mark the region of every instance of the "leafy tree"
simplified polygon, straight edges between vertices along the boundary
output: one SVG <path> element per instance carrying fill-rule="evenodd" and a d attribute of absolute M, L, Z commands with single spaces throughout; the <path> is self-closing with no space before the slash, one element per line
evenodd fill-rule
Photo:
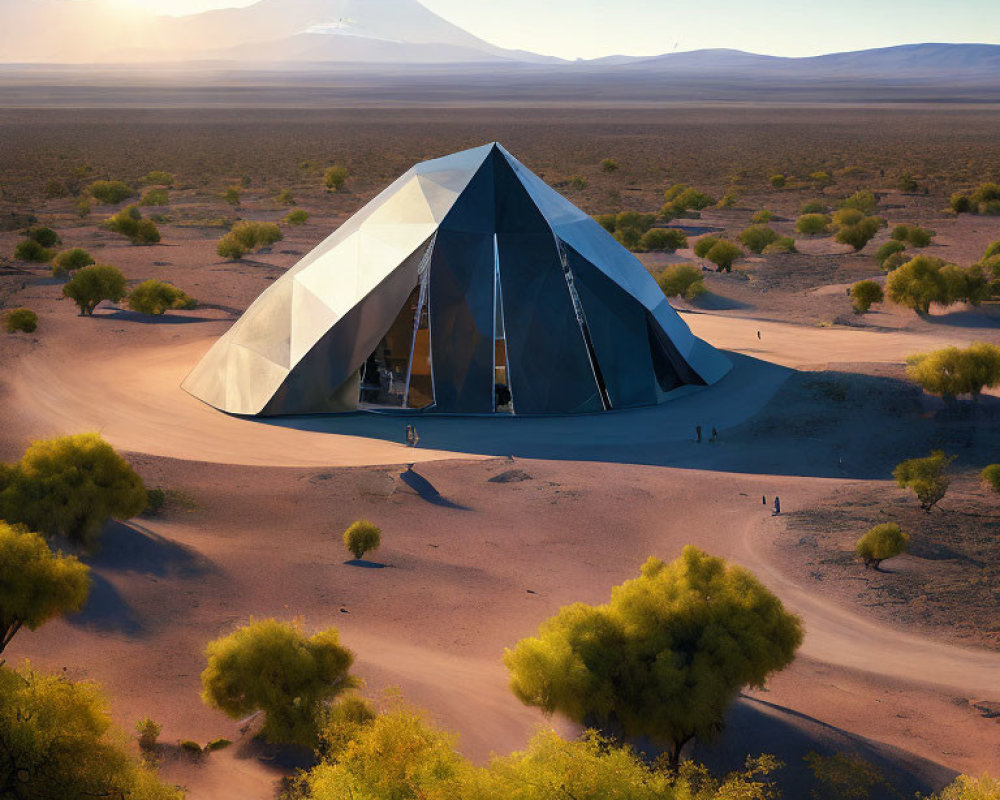
<path fill-rule="evenodd" d="M 366 553 L 374 551 L 380 547 L 381 539 L 381 531 L 377 526 L 366 520 L 357 520 L 348 527 L 343 536 L 344 545 L 357 559 L 361 559 Z"/>
<path fill-rule="evenodd" d="M 309 213 L 302 209 L 294 209 L 285 216 L 284 221 L 286 224 L 295 225 L 303 225 L 309 220 Z"/>
<path fill-rule="evenodd" d="M 718 271 L 730 272 L 736 259 L 743 255 L 741 249 L 729 240 L 721 239 L 713 245 L 706 255 L 707 259 L 716 265 Z"/>
<path fill-rule="evenodd" d="M 119 211 L 103 223 L 104 228 L 129 238 L 133 244 L 156 244 L 161 240 L 161 236 L 153 220 L 143 218 L 137 205 L 131 205 Z"/>
<path fill-rule="evenodd" d="M 27 333 L 32 333 L 37 329 L 38 317 L 35 312 L 27 308 L 21 308 L 11 309 L 5 314 L 4 321 L 4 327 L 8 333 L 22 332 Z"/>
<path fill-rule="evenodd" d="M 654 228 L 644 233 L 640 241 L 640 248 L 645 251 L 663 251 L 672 252 L 687 246 L 687 236 L 681 229 Z"/>
<path fill-rule="evenodd" d="M 163 188 L 153 188 L 146 191 L 141 198 L 139 205 L 144 206 L 165 206 L 169 204 L 169 193 L 167 189 Z"/>
<path fill-rule="evenodd" d="M 819 213 L 808 213 L 801 216 L 797 219 L 795 229 L 797 233 L 811 236 L 820 235 L 828 232 L 831 224 L 831 218 L 825 214 Z"/>
<path fill-rule="evenodd" d="M 899 251 L 888 256 L 882 264 L 882 267 L 885 272 L 890 273 L 897 269 L 908 261 L 907 255 L 903 251 Z"/>
<path fill-rule="evenodd" d="M 144 185 L 150 185 L 161 186 L 169 188 L 173 186 L 174 182 L 174 177 L 172 173 L 160 170 L 152 170 L 140 179 L 140 183 Z"/>
<path fill-rule="evenodd" d="M 89 188 L 89 193 L 99 202 L 106 205 L 115 205 L 135 195 L 135 191 L 128 185 L 120 181 L 110 181 L 100 180 L 92 183 Z"/>
<path fill-rule="evenodd" d="M 842 201 L 840 207 L 843 209 L 856 209 L 867 216 L 872 215 L 877 207 L 878 201 L 874 193 L 870 191 L 859 191 Z"/>
<path fill-rule="evenodd" d="M 670 265 L 656 278 L 666 297 L 682 297 L 687 300 L 692 301 L 707 291 L 703 281 L 703 275 L 701 269 L 691 264 L 682 263 Z"/>
<path fill-rule="evenodd" d="M 1000 464 L 992 464 L 983 469 L 980 475 L 981 480 L 984 486 L 990 489 L 994 492 L 1000 494 Z"/>
<path fill-rule="evenodd" d="M 110 518 L 129 519 L 141 513 L 146 508 L 147 496 L 144 484 L 128 463 L 97 434 L 89 433 L 36 441 L 29 446 L 17 464 L 0 466 L 0 519 L 25 525 L 48 536 L 63 535 L 73 542 L 88 547 L 93 547 L 101 530 Z"/>
<path fill-rule="evenodd" d="M 776 174 L 771 176 L 769 180 L 770 184 L 773 188 L 784 188 L 787 184 L 787 177 L 782 174 Z"/>
<path fill-rule="evenodd" d="M 339 192 L 344 188 L 348 174 L 348 170 L 342 166 L 335 165 L 327 169 L 324 174 L 324 182 L 327 189 L 332 191 Z"/>
<path fill-rule="evenodd" d="M 646 562 L 639 577 L 613 589 L 610 603 L 598 607 L 578 603 L 564 608 L 541 626 L 538 637 L 526 639 L 505 652 L 504 661 L 511 673 L 511 689 L 522 702 L 620 736 L 645 737 L 667 744 L 669 765 L 677 767 L 682 749 L 693 737 L 705 738 L 721 728 L 727 707 L 746 685 L 761 686 L 770 674 L 790 664 L 803 636 L 800 619 L 785 611 L 780 601 L 748 571 L 688 546 L 677 560 L 668 565 L 652 557 Z"/>
<path fill-rule="evenodd" d="M 128 298 L 129 307 L 133 310 L 143 314 L 158 316 L 163 315 L 168 309 L 183 309 L 187 310 L 195 308 L 197 304 L 195 300 L 178 288 L 168 283 L 150 279 L 138 285 L 130 294 Z"/>
<path fill-rule="evenodd" d="M 885 523 L 872 528 L 856 543 L 856 553 L 862 560 L 867 568 L 880 569 L 880 563 L 903 553 L 908 548 L 909 536 L 895 523 Z"/>
<path fill-rule="evenodd" d="M 86 602 L 90 587 L 89 568 L 74 557 L 52 552 L 42 537 L 20 526 L 15 526 L 0 520 L 0 654 L 23 626 L 33 631 L 53 618 L 81 610 Z"/>
<path fill-rule="evenodd" d="M 850 245 L 859 253 L 875 235 L 881 226 L 881 219 L 874 217 L 865 217 L 860 222 L 840 228 L 834 239 L 839 243 Z"/>
<path fill-rule="evenodd" d="M 795 240 L 791 237 L 781 237 L 763 249 L 763 254 L 766 255 L 788 253 L 796 253 Z"/>
<path fill-rule="evenodd" d="M 905 244 L 899 241 L 894 240 L 890 240 L 881 245 L 876 253 L 875 258 L 879 265 L 884 268 L 886 263 L 890 256 L 905 251 Z"/>
<path fill-rule="evenodd" d="M 35 226 L 26 230 L 24 234 L 27 238 L 35 241 L 47 249 L 61 244 L 61 238 L 56 231 L 48 227 L 42 226 Z"/>
<path fill-rule="evenodd" d="M 88 682 L 74 683 L 62 677 L 45 675 L 26 665 L 17 671 L 0 665 L 0 797 L 21 800 L 107 798 L 123 798 L 127 800 L 182 800 L 183 792 L 162 783 L 152 769 L 138 760 L 129 750 L 122 733 L 113 728 L 107 701 L 97 686 Z"/>
<path fill-rule="evenodd" d="M 126 281 L 124 276 L 115 266 L 96 264 L 79 269 L 63 288 L 63 295 L 73 300 L 78 305 L 82 316 L 91 316 L 99 303 L 106 300 L 117 303 L 126 296 Z"/>
<path fill-rule="evenodd" d="M 893 302 L 914 309 L 918 314 L 927 315 L 932 302 L 945 302 L 949 296 L 948 289 L 940 270 L 947 264 L 943 260 L 928 256 L 917 256 L 890 273 L 886 287 L 888 296 Z"/>
<path fill-rule="evenodd" d="M 907 375 L 929 393 L 940 395 L 949 400 L 964 395 L 970 395 L 977 400 L 984 387 L 1000 386 L 1000 347 L 987 342 L 977 342 L 962 350 L 954 346 L 908 358 Z"/>
<path fill-rule="evenodd" d="M 761 209 L 752 215 L 751 222 L 754 224 L 766 224 L 775 219 L 775 214 L 769 210 L 765 209 Z"/>
<path fill-rule="evenodd" d="M 872 280 L 864 280 L 854 284 L 851 288 L 851 296 L 853 300 L 853 307 L 856 314 L 864 314 L 870 309 L 872 304 L 882 302 L 884 298 L 884 293 L 882 287 L 876 282 Z"/>
<path fill-rule="evenodd" d="M 335 703 L 326 708 L 319 726 L 316 754 L 321 759 L 331 758 L 336 759 L 361 732 L 367 726 L 375 720 L 378 714 L 373 705 L 364 698 L 354 694 L 349 694 L 342 697 Z"/>
<path fill-rule="evenodd" d="M 47 261 L 51 258 L 51 251 L 33 239 L 25 239 L 15 246 L 14 253 L 14 258 L 20 260 L 32 263 L 43 263 Z"/>
<path fill-rule="evenodd" d="M 754 253 L 760 253 L 768 246 L 781 238 L 777 232 L 768 226 L 758 224 L 750 227 L 742 231 L 737 237 L 738 241 L 749 250 Z"/>
<path fill-rule="evenodd" d="M 325 705 L 356 684 L 349 671 L 354 659 L 353 653 L 340 644 L 338 633 L 333 627 L 307 638 L 296 625 L 270 620 L 252 622 L 229 635 L 211 642 L 206 649 L 207 666 L 201 676 L 204 702 L 237 720 L 259 710 L 266 715 L 261 735 L 266 741 L 314 747 L 317 742 L 318 727 Z"/>
<path fill-rule="evenodd" d="M 956 457 L 948 456 L 941 450 L 934 450 L 928 457 L 910 459 L 902 462 L 894 468 L 893 475 L 899 487 L 912 489 L 915 493 L 922 509 L 928 512 L 944 497 L 950 482 L 944 472 Z"/>
<path fill-rule="evenodd" d="M 136 731 L 139 737 L 139 743 L 140 749 L 146 752 L 155 750 L 158 738 L 162 730 L 162 726 L 155 722 L 152 718 L 147 717 L 137 722 L 136 727 Z"/>
<path fill-rule="evenodd" d="M 721 237 L 711 235 L 700 237 L 694 245 L 694 254 L 699 258 L 706 258 L 708 253 L 721 239 Z"/>
<path fill-rule="evenodd" d="M 71 272 L 96 263 L 88 251 L 82 248 L 74 248 L 58 253 L 54 258 L 52 264 L 53 275 L 58 277 L 67 275 Z"/>

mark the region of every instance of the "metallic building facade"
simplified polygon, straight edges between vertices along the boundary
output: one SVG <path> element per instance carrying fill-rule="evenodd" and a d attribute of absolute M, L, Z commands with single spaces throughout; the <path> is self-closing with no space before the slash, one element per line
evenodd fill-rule
<path fill-rule="evenodd" d="M 261 295 L 184 380 L 183 388 L 205 402 L 228 413 L 265 416 L 397 408 L 453 413 L 570 414 L 655 404 L 679 386 L 713 384 L 731 368 L 726 358 L 690 332 L 641 263 L 600 226 L 495 143 L 417 165 L 391 185 Z"/>

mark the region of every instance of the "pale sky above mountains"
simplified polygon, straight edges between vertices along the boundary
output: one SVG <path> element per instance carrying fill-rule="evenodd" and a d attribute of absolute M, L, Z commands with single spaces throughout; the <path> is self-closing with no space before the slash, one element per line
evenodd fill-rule
<path fill-rule="evenodd" d="M 706 48 L 731 48 L 782 56 L 802 56 L 921 42 L 976 42 L 1000 44 L 1000 0 L 842 0 L 828 4 L 733 0 L 614 0 L 422 0 L 429 9 L 494 45 L 569 58 L 591 58 L 614 54 L 649 55 Z M 180 15 L 216 8 L 252 5 L 253 0 L 111 0 L 118 5 L 145 7 L 159 12 Z"/>

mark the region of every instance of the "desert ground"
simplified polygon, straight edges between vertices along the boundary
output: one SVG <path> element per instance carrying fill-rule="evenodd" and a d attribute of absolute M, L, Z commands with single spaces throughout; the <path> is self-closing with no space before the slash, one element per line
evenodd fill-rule
<path fill-rule="evenodd" d="M 819 197 L 832 202 L 862 188 L 881 193 L 879 212 L 892 223 L 920 223 L 938 234 L 926 252 L 966 266 L 1000 235 L 1000 217 L 945 214 L 949 193 L 1000 176 L 999 109 L 988 107 L 846 107 L 765 109 L 717 107 L 665 109 L 238 111 L 8 110 L 0 119 L 0 309 L 29 306 L 40 314 L 38 332 L 0 337 L 0 459 L 13 461 L 33 438 L 97 430 L 169 499 L 162 513 L 108 526 L 92 564 L 93 596 L 82 614 L 17 637 L 5 656 L 103 684 L 123 728 L 148 715 L 164 725 L 162 740 L 233 738 L 238 744 L 195 764 L 169 745 L 162 752 L 162 773 L 196 800 L 269 799 L 294 765 L 253 745 L 234 722 L 201 704 L 205 643 L 251 618 L 299 618 L 308 630 L 337 626 L 373 698 L 392 686 L 461 737 L 463 751 L 477 760 L 523 747 L 537 727 L 555 723 L 520 705 L 508 689 L 501 654 L 564 604 L 606 601 L 611 587 L 634 575 L 649 555 L 671 560 L 689 543 L 749 567 L 805 621 L 806 638 L 794 665 L 740 699 L 718 741 L 698 745 L 693 756 L 720 770 L 739 768 L 749 753 L 772 752 L 783 760 L 784 797 L 809 797 L 808 751 L 855 753 L 875 765 L 887 779 L 871 798 L 938 790 L 957 773 L 1000 775 L 1000 513 L 975 476 L 1000 450 L 1000 398 L 956 411 L 906 381 L 906 356 L 954 344 L 1000 340 L 1000 306 L 934 308 L 927 319 L 887 302 L 856 316 L 845 291 L 855 280 L 884 277 L 872 256 L 886 230 L 859 255 L 827 238 L 798 241 L 799 253 L 743 258 L 732 274 L 705 273 L 708 296 L 676 306 L 696 334 L 730 354 L 735 369 L 715 387 L 688 391 L 660 407 L 565 419 L 417 419 L 420 447 L 404 446 L 404 418 L 367 415 L 258 421 L 223 416 L 178 388 L 185 374 L 258 294 L 412 162 L 495 139 L 590 213 L 658 210 L 667 185 L 688 182 L 717 196 L 735 190 L 736 205 L 677 222 L 692 237 L 717 230 L 735 235 L 761 207 L 774 211 L 776 230 L 790 236 L 801 203 Z M 152 319 L 106 303 L 90 319 L 79 317 L 49 269 L 9 257 L 32 216 L 136 282 L 153 277 L 174 283 L 199 300 L 199 308 Z M 161 214 L 162 244 L 140 248 L 99 226 L 117 207 L 96 205 L 90 217 L 78 218 L 71 198 L 45 198 L 48 180 L 137 179 L 153 168 L 174 172 L 178 182 Z M 271 249 L 234 262 L 218 258 L 214 245 L 236 218 L 278 221 L 289 209 L 273 200 L 286 187 L 311 217 Z M 931 515 L 891 481 L 892 466 L 935 447 L 957 454 L 952 489 Z M 914 548 L 873 574 L 853 559 L 853 543 L 871 524 L 897 520 L 913 533 Z M 348 523 L 364 516 L 384 529 L 377 569 L 349 565 L 339 537 Z M 832 184 L 777 190 L 767 184 L 770 174 L 806 175 L 828 170 Z M 325 192 L 321 169 L 336 162 L 351 170 L 345 192 Z M 640 257 L 652 272 L 695 255 L 690 248 Z M 895 181 L 906 170 L 918 178 L 920 192 L 901 193 Z M 220 194 L 243 180 L 242 205 L 226 205 Z M 717 442 L 694 442 L 695 425 L 718 429 Z M 586 176 L 586 189 L 567 186 L 572 175 Z M 620 162 L 614 173 L 600 170 L 605 157 Z M 784 513 L 769 513 L 776 494 Z"/>

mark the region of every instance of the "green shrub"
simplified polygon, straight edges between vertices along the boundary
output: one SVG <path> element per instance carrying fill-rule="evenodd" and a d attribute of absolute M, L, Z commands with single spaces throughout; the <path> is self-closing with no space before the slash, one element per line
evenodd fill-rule
<path fill-rule="evenodd" d="M 84 218 L 90 215 L 92 208 L 89 200 L 85 197 L 80 197 L 76 202 L 74 208 L 77 214 L 80 218 Z"/>
<path fill-rule="evenodd" d="M 162 239 L 155 223 L 148 219 L 144 219 L 136 205 L 130 205 L 115 214 L 103 223 L 103 227 L 128 238 L 134 244 L 139 245 L 156 244 Z"/>
<path fill-rule="evenodd" d="M 793 253 L 797 252 L 795 246 L 795 240 L 791 237 L 781 237 L 763 249 L 763 254 L 768 255 L 776 254 Z"/>
<path fill-rule="evenodd" d="M 281 191 L 275 198 L 276 202 L 283 205 L 295 205 L 296 203 L 295 199 L 290 190 L 286 188 Z"/>
<path fill-rule="evenodd" d="M 765 225 L 754 225 L 740 232 L 737 237 L 740 243 L 749 250 L 754 253 L 760 253 L 769 245 L 781 238 L 779 234 L 771 228 Z"/>
<path fill-rule="evenodd" d="M 639 244 L 643 251 L 665 251 L 672 252 L 687 246 L 687 237 L 683 230 L 676 229 L 654 228 L 644 233 Z"/>
<path fill-rule="evenodd" d="M 163 188 L 154 188 L 146 191 L 140 201 L 139 205 L 144 206 L 165 206 L 169 204 L 169 193 L 167 189 Z"/>
<path fill-rule="evenodd" d="M 712 247 L 706 255 L 707 259 L 716 265 L 717 271 L 731 272 L 732 266 L 736 259 L 742 256 L 742 252 L 738 246 L 728 240 L 720 239 Z"/>
<path fill-rule="evenodd" d="M 196 301 L 175 286 L 155 279 L 150 279 L 136 286 L 128 297 L 128 304 L 131 309 L 139 313 L 156 316 L 162 316 L 167 310 L 174 309 L 190 310 L 196 307 Z"/>
<path fill-rule="evenodd" d="M 824 234 L 828 232 L 831 224 L 831 218 L 825 214 L 815 213 L 810 213 L 800 216 L 796 222 L 795 228 L 796 232 L 804 235 L 812 236 Z"/>
<path fill-rule="evenodd" d="M 771 176 L 769 180 L 770 184 L 774 188 L 784 188 L 787 184 L 787 179 L 785 175 L 781 174 L 776 174 Z"/>
<path fill-rule="evenodd" d="M 135 195 L 134 189 L 121 181 L 111 181 L 99 180 L 92 183 L 89 188 L 89 193 L 99 202 L 106 205 L 115 205 Z"/>
<path fill-rule="evenodd" d="M 572 189 L 581 191 L 587 188 L 588 184 L 588 180 L 585 176 L 579 175 L 573 175 L 569 180 L 568 184 Z"/>
<path fill-rule="evenodd" d="M 682 263 L 669 265 L 657 277 L 657 281 L 666 297 L 682 297 L 691 302 L 707 291 L 703 281 L 703 275 L 702 270 L 692 264 Z"/>
<path fill-rule="evenodd" d="M 343 540 L 345 547 L 354 555 L 355 559 L 360 559 L 367 553 L 379 549 L 381 542 L 381 531 L 377 526 L 366 520 L 358 520 L 351 524 L 344 533 Z"/>
<path fill-rule="evenodd" d="M 832 216 L 832 220 L 835 225 L 843 227 L 854 225 L 862 221 L 866 216 L 864 213 L 854 208 L 843 208 L 836 211 Z"/>
<path fill-rule="evenodd" d="M 613 234 L 615 231 L 617 223 L 617 215 L 612 213 L 610 214 L 595 215 L 594 220 L 609 233 Z"/>
<path fill-rule="evenodd" d="M 49 798 L 64 800 L 90 798 L 127 798 L 131 800 L 182 800 L 183 792 L 162 783 L 153 769 L 143 763 L 130 751 L 123 733 L 114 728 L 106 699 L 99 686 L 89 681 L 76 683 L 61 675 L 44 675 L 27 665 L 17 670 L 0 666 L 0 741 L 5 743 L 2 774 L 6 783 L 2 793 L 5 798 L 22 800 Z"/>
<path fill-rule="evenodd" d="M 203 749 L 199 743 L 193 740 L 188 739 L 178 741 L 178 747 L 186 754 L 195 758 L 200 758 L 203 753 Z"/>
<path fill-rule="evenodd" d="M 63 288 L 63 295 L 75 301 L 83 316 L 91 316 L 99 303 L 105 300 L 117 303 L 126 296 L 126 281 L 124 276 L 118 269 L 109 265 L 96 264 L 79 269 Z"/>
<path fill-rule="evenodd" d="M 661 214 L 666 217 L 671 218 L 692 210 L 701 210 L 715 203 L 712 197 L 685 184 L 675 184 L 665 191 L 666 203 L 661 210 Z"/>
<path fill-rule="evenodd" d="M 252 252 L 270 246 L 284 238 L 278 224 L 252 221 L 244 221 L 236 224 L 231 230 L 219 243 L 217 247 L 217 253 L 222 257 L 234 259 L 242 258 L 245 253 Z"/>
<path fill-rule="evenodd" d="M 969 775 L 959 775 L 956 779 L 938 794 L 932 796 L 929 800 L 993 800 L 1000 797 L 1000 779 L 985 775 L 977 778 Z"/>
<path fill-rule="evenodd" d="M 933 231 L 918 226 L 914 226 L 909 228 L 908 234 L 906 239 L 907 243 L 917 248 L 924 248 L 930 245 L 935 234 Z"/>
<path fill-rule="evenodd" d="M 170 173 L 165 171 L 155 170 L 148 173 L 140 179 L 140 184 L 147 185 L 163 186 L 168 188 L 173 186 L 174 182 L 174 176 Z"/>
<path fill-rule="evenodd" d="M 851 288 L 851 295 L 853 302 L 853 307 L 856 314 L 863 314 L 869 311 L 872 304 L 884 301 L 884 293 L 882 287 L 876 282 L 872 280 L 864 280 L 854 284 Z"/>
<path fill-rule="evenodd" d="M 165 506 L 167 497 L 165 491 L 159 488 L 147 489 L 147 502 L 146 507 L 143 513 L 154 516 L 158 514 Z"/>
<path fill-rule="evenodd" d="M 820 200 L 812 200 L 803 204 L 800 209 L 800 214 L 804 215 L 815 214 L 827 214 L 829 210 L 828 204 Z"/>
<path fill-rule="evenodd" d="M 858 191 L 841 202 L 840 207 L 843 209 L 851 208 L 860 211 L 867 216 L 872 215 L 876 209 L 878 202 L 875 194 L 870 191 Z"/>
<path fill-rule="evenodd" d="M 284 223 L 291 225 L 303 225 L 309 220 L 309 213 L 302 209 L 294 209 L 287 214 L 284 218 Z"/>
<path fill-rule="evenodd" d="M 231 186 L 223 193 L 222 198 L 225 202 L 233 206 L 239 206 L 241 202 L 241 188 L 236 186 Z"/>
<path fill-rule="evenodd" d="M 850 245 L 856 252 L 860 252 L 875 235 L 881 226 L 881 219 L 874 217 L 866 217 L 857 223 L 840 228 L 835 237 L 838 243 Z"/>
<path fill-rule="evenodd" d="M 294 624 L 272 620 L 253 622 L 209 644 L 205 650 L 207 665 L 201 676 L 204 702 L 236 720 L 258 711 L 265 713 L 261 736 L 268 742 L 292 744 L 313 748 L 318 743 L 318 731 L 327 704 L 357 684 L 349 672 L 354 660 L 354 654 L 340 644 L 338 632 L 332 628 L 308 637 Z"/>
<path fill-rule="evenodd" d="M 862 560 L 866 568 L 879 570 L 881 562 L 899 555 L 906 551 L 909 541 L 909 537 L 896 523 L 884 523 L 871 528 L 856 544 L 856 553 Z"/>
<path fill-rule="evenodd" d="M 900 488 L 909 488 L 914 491 L 923 510 L 929 512 L 945 495 L 950 482 L 944 472 L 955 459 L 955 456 L 947 456 L 942 450 L 935 450 L 927 457 L 910 459 L 897 465 L 893 472 L 893 477 Z"/>
<path fill-rule="evenodd" d="M 16 245 L 14 251 L 14 258 L 20 260 L 32 263 L 43 263 L 47 261 L 51 258 L 51 252 L 42 245 L 33 239 L 25 239 Z"/>
<path fill-rule="evenodd" d="M 882 244 L 876 253 L 875 258 L 879 265 L 884 268 L 887 260 L 893 255 L 905 251 L 905 245 L 901 242 L 893 239 Z"/>
<path fill-rule="evenodd" d="M 607 172 L 614 172 L 619 169 L 619 165 L 617 160 L 611 158 L 607 158 L 601 161 L 600 167 L 602 171 Z"/>
<path fill-rule="evenodd" d="M 996 240 L 988 245 L 984 254 L 983 259 L 986 260 L 996 256 L 1000 255 L 1000 240 Z"/>
<path fill-rule="evenodd" d="M 968 195 L 961 193 L 956 193 L 951 195 L 949 204 L 950 209 L 957 214 L 962 213 L 967 213 L 972 211 L 972 206 L 971 201 Z"/>
<path fill-rule="evenodd" d="M 88 251 L 81 248 L 75 248 L 58 253 L 54 258 L 52 264 L 52 268 L 54 276 L 65 276 L 71 272 L 96 263 Z"/>
<path fill-rule="evenodd" d="M 324 183 L 327 189 L 332 191 L 339 192 L 344 188 L 348 174 L 348 170 L 342 166 L 335 165 L 327 169 L 324 174 Z"/>
<path fill-rule="evenodd" d="M 810 174 L 809 179 L 820 187 L 824 187 L 833 183 L 833 180 L 829 173 L 822 171 L 818 171 Z"/>
<path fill-rule="evenodd" d="M 904 250 L 890 254 L 882 263 L 882 267 L 886 273 L 891 272 L 897 269 L 905 263 L 907 263 L 907 256 Z"/>
<path fill-rule="evenodd" d="M 912 193 L 917 191 L 919 187 L 918 183 L 909 172 L 906 172 L 901 175 L 897 182 L 897 187 L 901 192 L 908 193 Z"/>
<path fill-rule="evenodd" d="M 1000 493 L 1000 464 L 992 464 L 983 469 L 980 475 L 981 483 L 987 488 L 996 493 Z"/>
<path fill-rule="evenodd" d="M 694 245 L 694 254 L 699 258 L 706 258 L 709 251 L 719 242 L 721 237 L 713 235 L 706 235 L 697 240 Z"/>
<path fill-rule="evenodd" d="M 931 256 L 919 255 L 892 271 L 887 282 L 887 295 L 892 301 L 910 308 L 923 315 L 927 314 L 932 303 L 948 306 L 961 301 L 977 304 L 989 295 L 990 284 L 983 266 L 978 264 L 963 268 Z"/>
<path fill-rule="evenodd" d="M 775 218 L 775 214 L 769 210 L 765 209 L 761 209 L 752 216 L 751 221 L 754 224 L 766 224 L 770 222 Z"/>
<path fill-rule="evenodd" d="M 163 727 L 147 716 L 136 724 L 136 729 L 139 739 L 139 745 L 140 749 L 147 752 L 155 749 L 157 744 L 158 739 Z"/>
<path fill-rule="evenodd" d="M 983 183 L 970 195 L 970 202 L 973 207 L 979 209 L 979 213 L 983 213 L 981 206 L 994 202 L 1000 201 L 1000 184 L 994 183 Z"/>
<path fill-rule="evenodd" d="M 25 231 L 24 234 L 27 238 L 35 241 L 43 247 L 48 248 L 61 244 L 61 239 L 57 232 L 50 228 L 43 226 L 34 226 Z"/>
<path fill-rule="evenodd" d="M 735 207 L 738 197 L 735 192 L 727 192 L 715 205 L 717 208 L 726 209 Z"/>
<path fill-rule="evenodd" d="M 46 198 L 51 199 L 58 199 L 67 197 L 70 193 L 69 189 L 63 181 L 56 179 L 52 179 L 47 182 L 44 190 Z"/>
<path fill-rule="evenodd" d="M 31 333 L 37 329 L 38 316 L 35 312 L 27 308 L 14 308 L 6 313 L 4 319 L 4 325 L 7 332 L 12 333 L 18 332 Z"/>
<path fill-rule="evenodd" d="M 92 548 L 105 524 L 112 518 L 126 520 L 141 514 L 147 503 L 146 489 L 141 479 L 121 456 L 97 434 L 81 434 L 32 442 L 18 463 L 5 466 L 0 472 L 0 518 L 16 524 L 22 524 L 47 536 L 61 535 L 86 548 Z"/>
<path fill-rule="evenodd" d="M 1000 201 L 989 201 L 991 202 L 981 203 L 978 207 L 978 213 L 982 215 L 995 216 L 1000 216 Z"/>
<path fill-rule="evenodd" d="M 950 399 L 965 395 L 978 398 L 984 388 L 1000 386 L 1000 347 L 987 342 L 977 342 L 964 349 L 949 347 L 926 354 L 915 355 L 908 358 L 907 375 L 926 391 Z"/>
<path fill-rule="evenodd" d="M 232 741 L 225 738 L 217 738 L 208 742 L 205 746 L 204 751 L 209 753 L 222 750 L 232 745 Z"/>

